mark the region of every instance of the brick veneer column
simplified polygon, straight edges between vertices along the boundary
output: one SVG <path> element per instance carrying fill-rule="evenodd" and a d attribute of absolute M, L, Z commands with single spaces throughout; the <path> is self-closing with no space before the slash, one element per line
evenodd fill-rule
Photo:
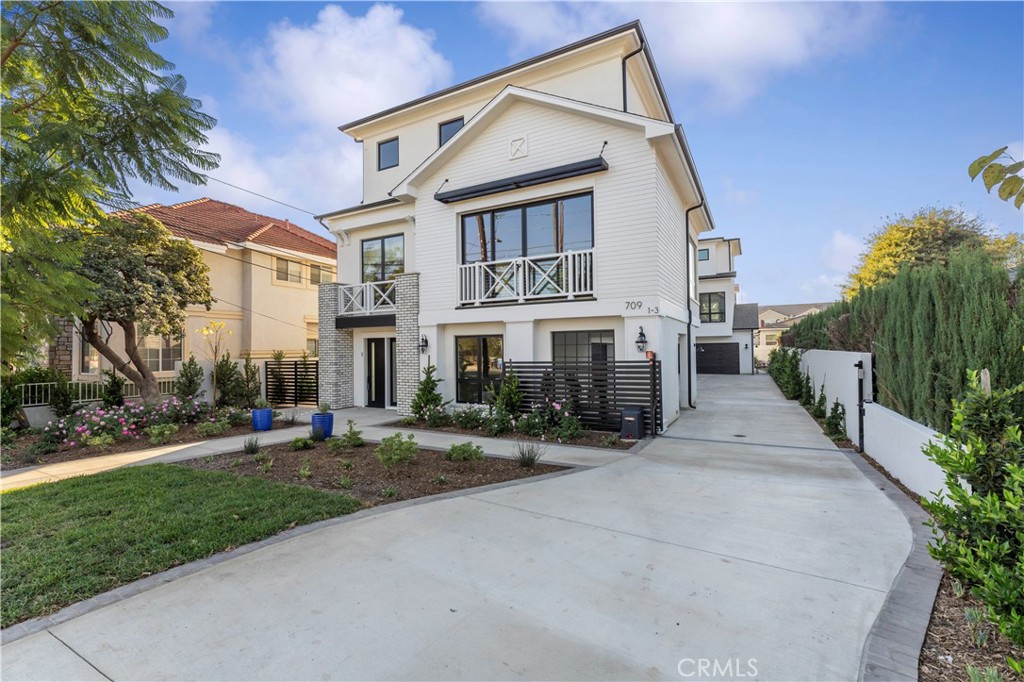
<path fill-rule="evenodd" d="M 420 332 L 419 325 L 419 273 L 404 273 L 396 276 L 396 289 L 397 397 L 398 413 L 403 416 L 411 415 L 410 406 L 415 394 L 421 377 L 419 343 Z"/>
<path fill-rule="evenodd" d="M 335 324 L 339 309 L 340 283 L 322 283 L 318 286 L 319 387 L 320 402 L 329 402 L 332 408 L 337 409 L 353 406 L 353 372 L 354 368 L 353 347 L 353 333 L 351 329 L 337 330 Z"/>
<path fill-rule="evenodd" d="M 59 330 L 58 334 L 49 345 L 48 352 L 48 365 L 70 379 L 73 375 L 73 345 L 76 335 L 73 321 L 69 319 L 58 319 L 56 325 Z"/>

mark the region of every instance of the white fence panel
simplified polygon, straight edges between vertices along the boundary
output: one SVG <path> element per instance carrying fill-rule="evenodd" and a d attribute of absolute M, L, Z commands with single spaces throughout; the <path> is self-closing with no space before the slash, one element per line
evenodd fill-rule
<path fill-rule="evenodd" d="M 925 498 L 931 499 L 934 492 L 946 490 L 943 471 L 939 466 L 927 458 L 922 451 L 923 446 L 938 436 L 937 432 L 878 404 L 865 404 L 865 452 L 908 488 Z"/>
<path fill-rule="evenodd" d="M 801 370 L 811 376 L 813 386 L 816 396 L 824 383 L 828 402 L 827 409 L 831 409 L 834 400 L 838 398 L 846 411 L 846 432 L 851 441 L 858 443 L 860 437 L 858 417 L 858 370 L 854 365 L 859 361 L 864 362 L 864 396 L 870 401 L 872 394 L 872 359 L 870 353 L 838 351 L 808 350 L 803 353 L 801 360 Z"/>

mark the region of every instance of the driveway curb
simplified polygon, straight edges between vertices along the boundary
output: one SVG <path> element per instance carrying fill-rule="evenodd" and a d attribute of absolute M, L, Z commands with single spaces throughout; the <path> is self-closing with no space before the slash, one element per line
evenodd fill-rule
<path fill-rule="evenodd" d="M 4 645 L 44 631 L 81 616 L 199 572 L 216 565 L 282 542 L 323 529 L 427 503 L 463 497 L 582 472 L 592 468 L 578 465 L 561 465 L 572 467 L 562 471 L 438 494 L 364 509 L 347 515 L 326 519 L 302 526 L 286 530 L 258 541 L 187 563 L 127 584 L 66 607 L 54 613 L 14 624 L 0 631 L 0 645 Z"/>
<path fill-rule="evenodd" d="M 943 571 L 940 565 L 929 555 L 927 548 L 932 536 L 924 524 L 930 518 L 923 509 L 853 450 L 840 449 L 848 459 L 899 508 L 910 524 L 913 536 L 912 547 L 891 588 L 865 642 L 858 679 L 860 682 L 917 680 L 920 654 Z"/>

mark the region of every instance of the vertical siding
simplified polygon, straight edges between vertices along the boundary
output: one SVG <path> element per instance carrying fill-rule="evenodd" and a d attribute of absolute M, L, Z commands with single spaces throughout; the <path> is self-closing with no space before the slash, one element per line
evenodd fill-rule
<path fill-rule="evenodd" d="M 519 102 L 509 107 L 456 158 L 420 184 L 420 196 L 416 204 L 415 245 L 421 278 L 421 309 L 425 315 L 453 310 L 457 303 L 457 271 L 459 263 L 459 214 L 539 199 L 588 188 L 594 189 L 595 264 L 597 300 L 651 297 L 657 293 L 657 269 L 651 267 L 658 240 L 655 155 L 642 132 L 531 103 Z M 596 157 L 607 140 L 604 157 L 609 162 L 610 171 L 448 205 L 432 200 L 432 195 L 447 179 L 446 189 L 453 189 Z M 528 135 L 529 156 L 511 161 L 507 158 L 510 139 Z"/>

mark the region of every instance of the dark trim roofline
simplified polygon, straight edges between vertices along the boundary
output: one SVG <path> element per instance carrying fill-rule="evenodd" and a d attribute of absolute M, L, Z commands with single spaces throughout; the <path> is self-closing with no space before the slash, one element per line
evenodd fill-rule
<path fill-rule="evenodd" d="M 375 208 L 390 204 L 396 204 L 401 202 L 398 198 L 389 198 L 375 202 L 354 206 L 315 216 L 314 219 L 321 220 L 359 211 L 362 210 Z"/>
<path fill-rule="evenodd" d="M 435 194 L 433 199 L 446 204 L 542 184 L 555 181 L 608 170 L 609 166 L 603 157 L 596 158 L 520 175 Z"/>
<path fill-rule="evenodd" d="M 730 272 L 717 273 L 709 275 L 700 275 L 698 280 L 706 280 L 725 279 L 732 278 L 736 277 L 736 271 L 728 271 Z"/>
<path fill-rule="evenodd" d="M 639 19 L 537 56 L 424 96 L 337 127 L 343 132 L 374 120 L 445 96 L 459 90 L 474 86 L 561 55 L 620 34 L 635 30 L 642 45 L 647 43 Z M 671 113 L 662 83 L 649 53 L 645 51 L 652 68 L 655 81 L 671 120 Z"/>

